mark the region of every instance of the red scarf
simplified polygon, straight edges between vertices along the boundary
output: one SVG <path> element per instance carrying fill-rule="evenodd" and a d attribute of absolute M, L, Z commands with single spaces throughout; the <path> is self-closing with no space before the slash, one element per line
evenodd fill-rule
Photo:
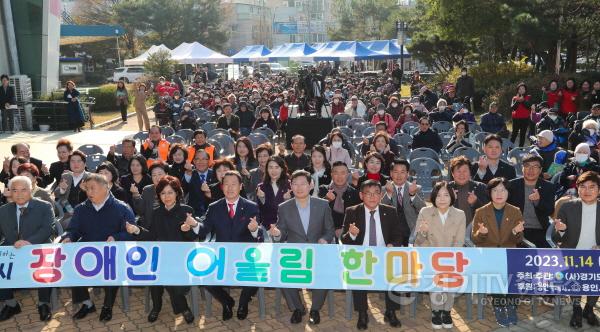
<path fill-rule="evenodd" d="M 379 173 L 373 173 L 375 174 L 369 173 L 367 171 L 367 179 L 372 180 L 378 181 L 379 182 L 381 178 L 381 174 Z"/>

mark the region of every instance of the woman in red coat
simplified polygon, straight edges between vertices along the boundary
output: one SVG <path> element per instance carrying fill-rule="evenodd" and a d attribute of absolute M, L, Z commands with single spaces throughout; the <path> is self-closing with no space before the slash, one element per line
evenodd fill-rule
<path fill-rule="evenodd" d="M 577 99 L 579 94 L 576 88 L 576 85 L 574 79 L 568 79 L 566 82 L 566 86 L 562 90 L 562 98 L 560 104 L 560 114 L 566 119 L 570 115 L 577 112 Z"/>
<path fill-rule="evenodd" d="M 544 87 L 542 89 L 543 93 L 543 97 L 542 99 L 547 102 L 548 107 L 552 108 L 557 107 L 557 109 L 560 105 L 560 101 L 562 97 L 562 93 L 560 89 L 558 89 L 558 81 L 556 80 L 551 80 L 548 86 L 548 88 Z"/>
<path fill-rule="evenodd" d="M 517 95 L 512 98 L 511 106 L 513 127 L 511 138 L 511 142 L 515 142 L 518 133 L 519 135 L 519 143 L 522 148 L 525 143 L 526 134 L 530 120 L 531 96 L 527 94 L 527 87 L 524 83 L 520 83 L 517 87 Z"/>

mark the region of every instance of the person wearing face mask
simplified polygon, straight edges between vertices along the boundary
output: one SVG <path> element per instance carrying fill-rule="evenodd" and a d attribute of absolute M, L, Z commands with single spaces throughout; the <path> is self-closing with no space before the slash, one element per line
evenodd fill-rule
<path fill-rule="evenodd" d="M 577 130 L 573 131 L 569 137 L 569 141 L 571 148 L 578 145 L 580 143 L 587 143 L 590 147 L 594 147 L 598 144 L 599 140 L 599 129 L 600 125 L 594 120 L 590 119 L 584 121 L 582 125 L 582 129 L 578 132 Z"/>
<path fill-rule="evenodd" d="M 392 115 L 386 112 L 386 109 L 384 104 L 379 104 L 377 107 L 377 112 L 372 118 L 371 122 L 372 124 L 376 124 L 380 122 L 385 122 L 387 127 L 387 130 L 388 134 L 393 135 L 395 132 L 396 125 L 394 119 Z"/>
<path fill-rule="evenodd" d="M 367 114 L 367 110 L 366 106 L 362 101 L 358 99 L 358 96 L 354 95 L 350 98 L 350 102 L 347 103 L 345 107 L 344 112 L 354 118 L 362 118 L 364 119 Z"/>
<path fill-rule="evenodd" d="M 551 108 L 546 110 L 546 115 L 542 119 L 536 126 L 536 132 L 539 133 L 542 131 L 547 130 L 554 131 L 562 128 L 566 130 L 566 124 L 563 118 L 558 115 L 558 108 Z"/>
<path fill-rule="evenodd" d="M 269 105 L 270 109 L 274 112 L 272 113 L 278 113 L 280 108 L 284 101 L 284 99 L 283 95 L 275 93 L 273 95 L 271 103 Z M 275 118 L 278 114 L 274 114 Z"/>
<path fill-rule="evenodd" d="M 183 109 L 183 105 L 185 101 L 185 99 L 181 97 L 180 91 L 176 91 L 173 93 L 173 97 L 170 103 L 170 107 L 173 111 L 174 114 L 179 114 Z"/>
<path fill-rule="evenodd" d="M 459 99 L 463 100 L 467 97 L 474 97 L 475 91 L 474 80 L 472 76 L 468 75 L 466 66 L 461 69 L 461 76 L 457 79 L 456 84 L 456 95 Z"/>
<path fill-rule="evenodd" d="M 451 107 L 448 107 L 448 102 L 444 99 L 439 99 L 437 103 L 437 108 L 433 109 L 428 115 L 431 122 L 443 121 L 452 122 L 452 117 L 454 116 L 454 112 Z"/>
<path fill-rule="evenodd" d="M 531 149 L 530 153 L 535 154 L 539 156 L 543 159 L 542 166 L 542 175 L 546 180 L 550 180 L 550 175 L 547 173 L 550 166 L 554 160 L 554 156 L 560 149 L 557 143 L 555 136 L 552 131 L 548 130 L 544 130 L 536 135 L 537 141 L 535 146 Z"/>
<path fill-rule="evenodd" d="M 352 160 L 350 156 L 348 151 L 343 146 L 343 135 L 339 132 L 332 132 L 329 136 L 328 143 L 329 147 L 326 151 L 326 156 L 329 163 L 332 164 L 335 162 L 339 161 L 343 162 L 347 165 L 352 165 Z"/>
<path fill-rule="evenodd" d="M 185 101 L 183 105 L 183 109 L 181 113 L 180 114 L 180 128 L 185 129 L 187 129 L 196 130 L 197 126 L 196 121 L 197 115 L 192 109 L 191 104 L 189 101 Z"/>
<path fill-rule="evenodd" d="M 399 117 L 402 111 L 402 106 L 399 101 L 398 97 L 394 96 L 393 96 L 391 97 L 390 97 L 386 111 L 389 114 L 395 119 Z"/>
<path fill-rule="evenodd" d="M 260 128 L 266 127 L 270 129 L 274 132 L 277 132 L 277 124 L 273 116 L 269 107 L 265 106 L 260 109 L 259 117 L 254 123 L 252 127 L 253 130 Z"/>
<path fill-rule="evenodd" d="M 403 111 L 396 122 L 396 130 L 394 131 L 399 131 L 404 123 L 409 122 L 417 122 L 420 120 L 414 112 L 413 108 L 410 104 L 403 106 Z"/>
<path fill-rule="evenodd" d="M 331 113 L 333 117 L 337 114 L 344 113 L 344 103 L 343 103 L 341 94 L 334 94 L 332 99 L 331 106 Z"/>
<path fill-rule="evenodd" d="M 590 157 L 591 152 L 590 147 L 587 143 L 579 143 L 574 150 L 574 156 L 570 162 L 564 168 L 559 181 L 560 185 L 566 190 L 574 188 L 578 177 L 581 174 L 588 171 L 600 172 L 600 167 L 595 159 Z"/>

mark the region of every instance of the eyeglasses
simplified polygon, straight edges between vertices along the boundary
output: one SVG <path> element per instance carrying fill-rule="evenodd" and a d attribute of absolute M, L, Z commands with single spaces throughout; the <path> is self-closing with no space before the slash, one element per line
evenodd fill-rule
<path fill-rule="evenodd" d="M 379 192 L 363 192 L 363 195 L 370 198 L 374 198 L 380 196 L 381 194 L 381 192 L 377 191 Z"/>
<path fill-rule="evenodd" d="M 523 168 L 525 169 L 534 170 L 541 169 L 541 166 L 537 165 L 524 165 Z"/>

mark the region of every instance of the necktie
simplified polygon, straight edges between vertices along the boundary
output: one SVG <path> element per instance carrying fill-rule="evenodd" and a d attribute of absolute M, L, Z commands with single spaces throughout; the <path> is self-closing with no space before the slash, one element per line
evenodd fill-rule
<path fill-rule="evenodd" d="M 404 188 L 400 187 L 396 190 L 398 190 L 397 196 L 398 204 L 399 207 L 403 207 L 403 195 L 402 191 L 403 189 Z"/>
<path fill-rule="evenodd" d="M 22 227 L 23 217 L 25 213 L 26 209 L 26 207 L 19 207 L 19 216 L 18 227 L 18 231 L 19 235 L 20 235 Z M 19 237 L 20 239 L 20 236 Z"/>
<path fill-rule="evenodd" d="M 376 224 L 375 220 L 374 215 L 376 211 L 370 211 L 369 231 L 369 246 L 376 246 L 377 244 Z"/>
<path fill-rule="evenodd" d="M 234 204 L 232 203 L 227 203 L 229 207 L 229 217 L 232 218 L 234 217 L 235 213 L 234 208 Z"/>
<path fill-rule="evenodd" d="M 200 174 L 200 176 L 201 182 L 205 182 L 206 176 L 205 178 L 205 174 Z"/>

